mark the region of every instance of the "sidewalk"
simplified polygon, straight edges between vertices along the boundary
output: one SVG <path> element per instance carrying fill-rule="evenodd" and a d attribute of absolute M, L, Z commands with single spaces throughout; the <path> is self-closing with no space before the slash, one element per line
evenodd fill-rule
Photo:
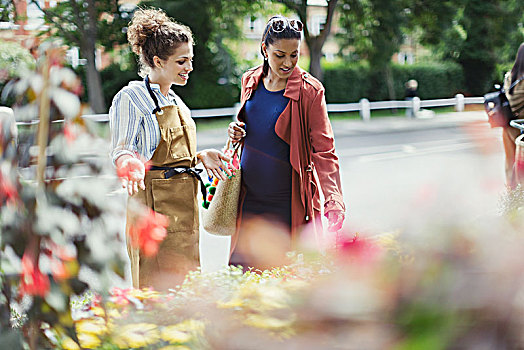
<path fill-rule="evenodd" d="M 409 119 L 405 117 L 382 117 L 372 118 L 367 122 L 360 120 L 336 120 L 332 121 L 335 137 L 341 137 L 366 134 L 378 134 L 415 131 L 423 129 L 452 128 L 470 122 L 486 122 L 487 126 L 487 117 L 484 111 L 469 111 L 467 112 L 456 112 L 437 114 L 430 118 L 421 118 Z"/>
<path fill-rule="evenodd" d="M 484 111 L 470 111 L 466 112 L 456 112 L 437 114 L 431 118 L 423 118 L 409 119 L 403 116 L 393 117 L 378 117 L 372 118 L 367 122 L 360 120 L 351 119 L 345 120 L 333 120 L 332 122 L 335 138 L 348 137 L 357 135 L 376 134 L 383 134 L 414 131 L 424 129 L 434 129 L 453 128 L 469 122 L 485 122 L 487 126 L 487 117 Z M 210 129 L 198 132 L 198 143 L 199 149 L 211 147 L 219 147 L 225 143 L 226 139 L 226 128 Z"/>

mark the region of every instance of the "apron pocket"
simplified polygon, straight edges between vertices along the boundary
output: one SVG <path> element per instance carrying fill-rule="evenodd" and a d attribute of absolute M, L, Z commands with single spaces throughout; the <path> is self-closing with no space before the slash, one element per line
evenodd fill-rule
<path fill-rule="evenodd" d="M 189 137 L 187 134 L 189 126 L 185 125 L 184 126 L 176 127 L 169 128 L 169 150 L 171 157 L 175 159 L 187 157 L 191 157 L 191 147 L 188 141 Z"/>
<path fill-rule="evenodd" d="M 168 217 L 169 222 L 167 230 L 169 232 L 198 230 L 198 206 L 196 197 L 197 195 L 197 186 L 196 179 L 190 175 L 176 175 L 169 179 L 152 179 L 153 210 Z"/>

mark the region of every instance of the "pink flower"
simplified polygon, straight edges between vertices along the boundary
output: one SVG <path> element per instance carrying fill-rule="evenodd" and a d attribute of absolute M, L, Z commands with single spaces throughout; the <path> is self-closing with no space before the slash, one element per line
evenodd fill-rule
<path fill-rule="evenodd" d="M 19 291 L 20 295 L 28 295 L 39 296 L 44 297 L 50 289 L 50 282 L 48 276 L 43 274 L 39 269 L 37 265 L 35 265 L 34 258 L 28 254 L 24 253 L 22 260 L 22 269 L 20 289 Z"/>
<path fill-rule="evenodd" d="M 128 301 L 127 295 L 130 289 L 122 289 L 117 287 L 113 287 L 110 292 L 112 296 L 111 296 L 110 300 L 114 303 L 118 305 L 124 306 L 128 304 L 129 304 L 129 299 Z"/>
<path fill-rule="evenodd" d="M 168 219 L 164 215 L 154 212 L 152 209 L 148 208 L 146 214 L 142 214 L 131 226 L 129 230 L 129 234 L 131 239 L 131 245 L 136 248 L 140 249 L 146 256 L 154 256 L 158 251 L 159 245 L 167 235 L 166 228 L 168 224 Z"/>
<path fill-rule="evenodd" d="M 378 256 L 380 252 L 380 248 L 374 243 L 367 239 L 362 239 L 356 234 L 355 236 L 351 237 L 344 235 L 337 237 L 337 254 L 340 259 L 344 261 L 350 260 L 352 261 L 356 261 L 360 263 L 367 263 L 374 262 Z"/>

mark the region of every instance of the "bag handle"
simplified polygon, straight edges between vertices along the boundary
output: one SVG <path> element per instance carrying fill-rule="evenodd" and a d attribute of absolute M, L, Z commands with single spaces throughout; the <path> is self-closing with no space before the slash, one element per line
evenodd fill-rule
<path fill-rule="evenodd" d="M 515 87 L 515 86 L 523 80 L 524 80 L 524 76 L 521 76 L 521 77 L 511 84 L 508 90 L 508 91 Z M 505 93 L 505 91 L 503 87 L 500 91 Z"/>
<path fill-rule="evenodd" d="M 232 159 L 234 155 L 238 155 L 240 159 L 242 144 L 243 144 L 243 138 L 241 141 L 237 142 L 232 142 L 230 138 L 228 137 L 224 148 L 224 152 L 231 148 L 231 149 L 233 149 Z"/>

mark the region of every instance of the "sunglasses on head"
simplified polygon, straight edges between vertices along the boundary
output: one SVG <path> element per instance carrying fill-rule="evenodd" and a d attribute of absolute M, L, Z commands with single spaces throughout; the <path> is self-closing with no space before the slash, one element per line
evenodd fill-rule
<path fill-rule="evenodd" d="M 268 25 L 269 23 L 274 33 L 275 31 L 276 33 L 284 31 L 287 27 L 297 32 L 301 32 L 303 28 L 303 25 L 301 21 L 293 19 L 283 18 L 276 18 L 269 21 Z"/>

